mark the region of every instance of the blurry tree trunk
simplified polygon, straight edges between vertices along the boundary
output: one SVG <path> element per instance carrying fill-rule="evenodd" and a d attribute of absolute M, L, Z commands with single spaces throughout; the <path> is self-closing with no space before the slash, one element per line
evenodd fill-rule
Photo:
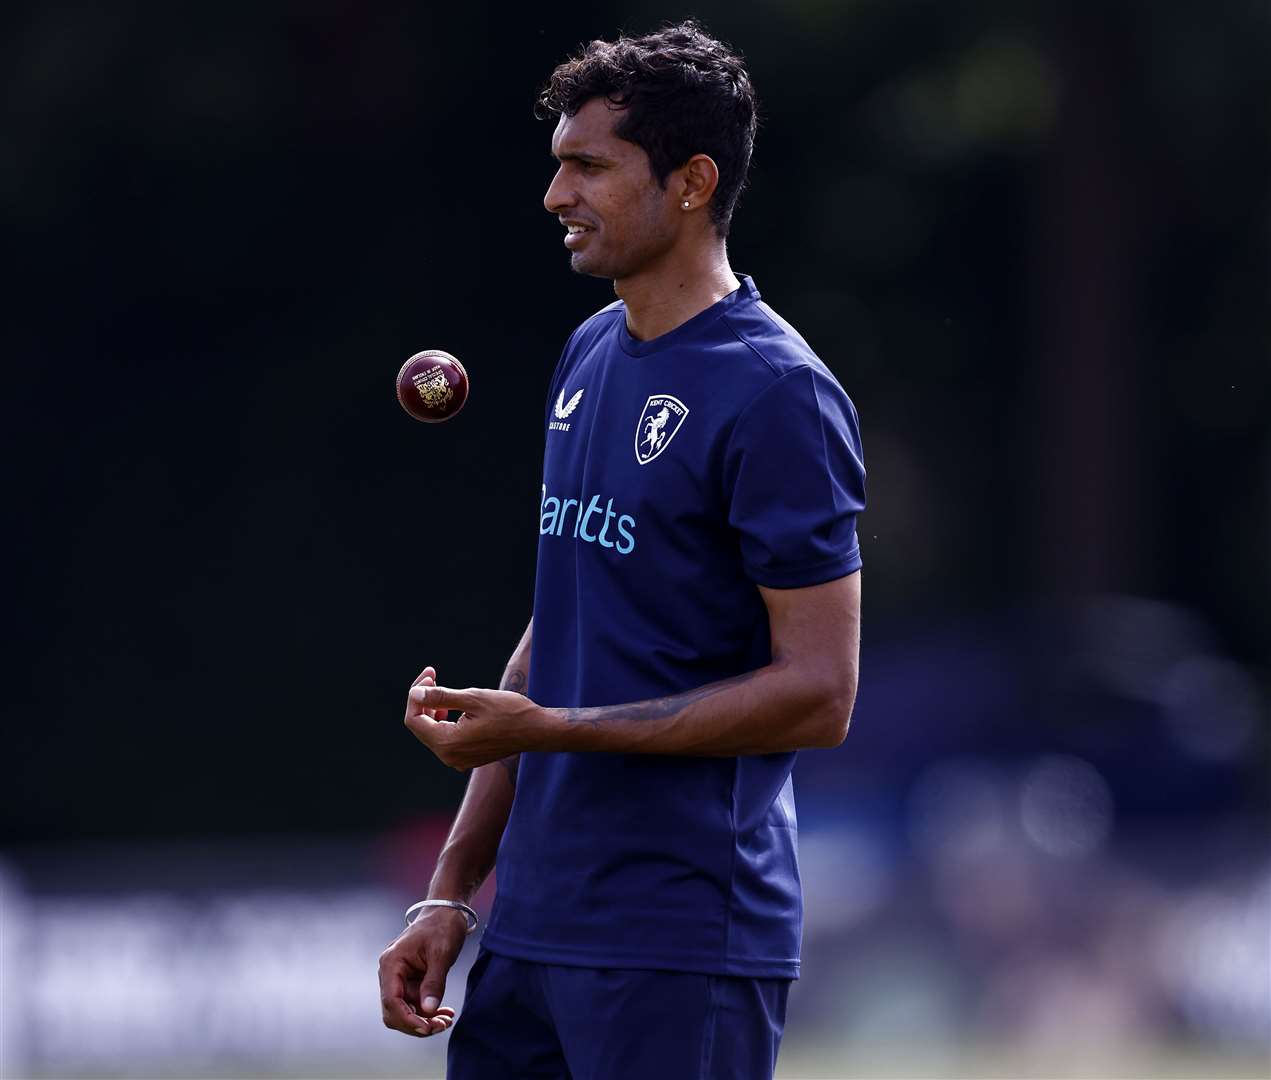
<path fill-rule="evenodd" d="M 1138 293 L 1136 274 L 1141 220 L 1134 132 L 1128 118 L 1128 67 L 1135 63 L 1130 36 L 1115 11 L 1101 5 L 1079 4 L 1059 8 L 1054 57 L 1060 86 L 1059 114 L 1044 165 L 1037 301 L 1040 411 L 1034 433 L 1039 484 L 1037 511 L 1038 567 L 1042 589 L 1067 595 L 1125 589 L 1135 584 L 1144 554 L 1139 484 L 1141 455 L 1136 316 Z"/>

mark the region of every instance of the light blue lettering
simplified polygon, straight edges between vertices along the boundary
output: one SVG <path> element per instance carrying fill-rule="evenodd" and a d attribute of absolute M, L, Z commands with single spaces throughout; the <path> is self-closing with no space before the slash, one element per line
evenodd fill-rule
<path fill-rule="evenodd" d="M 540 535 L 547 534 L 553 531 L 560 508 L 560 501 L 554 497 L 546 497 L 541 506 Z"/>
<path fill-rule="evenodd" d="M 614 547 L 614 543 L 605 539 L 610 522 L 615 515 L 612 509 L 612 499 L 609 499 L 606 504 L 605 519 L 604 524 L 598 536 L 599 543 L 606 548 L 610 548 Z"/>
<path fill-rule="evenodd" d="M 566 514 L 570 506 L 580 507 L 579 499 L 565 499 L 562 504 L 559 521 L 554 532 L 557 536 L 562 535 L 565 527 Z"/>
<path fill-rule="evenodd" d="M 636 523 L 634 518 L 628 515 L 623 515 L 618 518 L 617 526 L 621 538 L 616 545 L 617 552 L 622 555 L 628 554 L 635 549 L 635 539 L 633 533 L 627 531 L 626 523 L 628 523 L 633 531 Z M 625 549 L 623 545 L 624 538 L 627 543 Z"/>
<path fill-rule="evenodd" d="M 588 497 L 584 494 L 577 498 L 560 499 L 547 494 L 547 487 L 544 483 L 541 489 L 540 512 L 540 535 L 563 536 L 567 525 L 567 516 L 571 507 L 575 508 L 574 537 L 588 543 L 599 543 L 603 548 L 615 550 L 620 555 L 627 555 L 635 549 L 636 543 L 634 535 L 636 519 L 630 515 L 619 515 L 613 508 L 613 498 L 608 499 L 601 505 L 602 498 L 599 494 Z M 603 520 L 598 532 L 590 531 L 591 518 L 603 514 Z M 617 540 L 610 539 L 610 527 L 616 523 Z"/>
<path fill-rule="evenodd" d="M 589 535 L 587 531 L 587 522 L 594 513 L 598 513 L 601 510 L 599 505 L 600 499 L 600 495 L 593 495 L 588 505 L 586 512 L 582 515 L 578 524 L 577 533 L 585 542 L 591 543 L 595 542 L 597 538 L 595 534 Z"/>

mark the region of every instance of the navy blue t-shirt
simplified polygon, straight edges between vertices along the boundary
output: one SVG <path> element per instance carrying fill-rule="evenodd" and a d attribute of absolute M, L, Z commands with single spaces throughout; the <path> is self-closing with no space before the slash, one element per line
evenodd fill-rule
<path fill-rule="evenodd" d="M 630 335 L 621 301 L 591 316 L 569 339 L 549 389 L 528 695 L 546 707 L 605 706 L 675 694 L 764 666 L 771 661 L 768 614 L 757 587 L 810 587 L 852 573 L 861 565 L 854 520 L 864 506 L 864 473 L 856 412 L 840 385 L 797 332 L 762 302 L 751 279 L 743 277 L 739 289 L 664 336 L 643 343 Z M 601 753 L 522 753 L 514 803 L 498 855 L 496 900 L 483 942 L 493 952 L 546 963 L 677 970 L 755 977 L 797 977 L 802 917 L 790 753 L 725 758 Z"/>

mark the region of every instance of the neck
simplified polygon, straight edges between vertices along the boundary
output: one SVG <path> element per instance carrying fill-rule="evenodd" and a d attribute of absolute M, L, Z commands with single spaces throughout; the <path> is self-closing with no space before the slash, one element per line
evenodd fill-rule
<path fill-rule="evenodd" d="M 720 240 L 685 254 L 670 251 L 663 262 L 643 269 L 630 277 L 614 280 L 615 293 L 625 302 L 627 327 L 634 339 L 647 341 L 671 331 L 737 289 L 740 283 L 729 266 L 724 240 Z"/>

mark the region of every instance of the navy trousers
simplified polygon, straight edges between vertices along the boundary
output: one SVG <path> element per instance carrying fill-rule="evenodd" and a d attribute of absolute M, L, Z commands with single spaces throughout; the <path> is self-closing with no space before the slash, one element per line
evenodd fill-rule
<path fill-rule="evenodd" d="M 447 1080 L 513 1080 L 517 1078 L 551 1078 L 555 1080 L 772 1080 L 783 1029 L 790 980 L 748 978 L 661 971 L 586 968 L 536 963 L 508 958 L 481 949 L 469 975 L 464 1006 L 449 1035 Z"/>

